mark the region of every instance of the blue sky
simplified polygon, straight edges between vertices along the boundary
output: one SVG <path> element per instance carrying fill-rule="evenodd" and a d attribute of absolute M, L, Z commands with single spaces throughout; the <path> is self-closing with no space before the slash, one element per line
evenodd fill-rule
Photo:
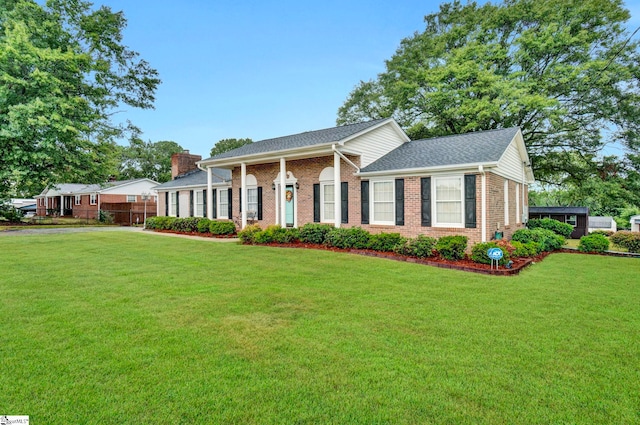
<path fill-rule="evenodd" d="M 384 61 L 392 56 L 402 39 L 424 29 L 423 16 L 438 11 L 440 1 L 402 0 L 398 1 L 326 0 L 311 2 L 285 0 L 281 1 L 205 0 L 95 0 L 94 4 L 110 6 L 114 11 L 122 10 L 129 22 L 122 41 L 158 70 L 163 81 L 157 92 L 155 110 L 124 109 L 117 116 L 118 121 L 129 119 L 143 130 L 143 140 L 173 140 L 193 153 L 208 157 L 211 148 L 219 139 L 250 137 L 254 141 L 334 126 L 338 109 L 359 81 L 371 79 L 384 70 Z M 631 26 L 640 26 L 640 0 L 625 2 L 632 15 Z"/>

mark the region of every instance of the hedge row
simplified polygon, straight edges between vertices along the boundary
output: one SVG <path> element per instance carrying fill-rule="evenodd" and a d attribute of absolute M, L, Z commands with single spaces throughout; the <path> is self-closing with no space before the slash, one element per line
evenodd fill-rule
<path fill-rule="evenodd" d="M 283 228 L 277 225 L 270 226 L 263 230 L 258 225 L 252 225 L 239 232 L 238 236 L 244 244 L 290 243 L 296 242 L 322 245 L 345 249 L 369 249 L 382 252 L 394 252 L 404 255 L 423 258 L 439 255 L 444 258 L 453 259 L 459 259 L 464 258 L 468 239 L 464 236 L 448 236 L 440 238 L 440 240 L 422 235 L 412 238 L 406 238 L 397 233 L 387 233 L 371 234 L 360 227 L 344 228 L 336 228 L 331 225 L 323 224 L 309 223 L 299 229 L 291 228 Z"/>
<path fill-rule="evenodd" d="M 236 233 L 236 228 L 234 223 L 230 221 L 224 221 L 210 220 L 206 218 L 194 217 L 189 217 L 181 218 L 164 216 L 148 217 L 145 223 L 145 228 L 155 230 L 169 230 L 188 233 L 198 232 L 203 234 L 208 233 L 212 235 L 231 235 Z"/>
<path fill-rule="evenodd" d="M 618 231 L 611 236 L 610 239 L 611 242 L 619 246 L 626 248 L 629 252 L 636 253 L 640 253 L 640 232 L 622 231 Z"/>
<path fill-rule="evenodd" d="M 565 237 L 555 233 L 550 230 L 542 228 L 537 228 L 533 229 L 518 229 L 512 236 L 512 241 L 519 242 L 523 244 L 520 248 L 527 250 L 535 250 L 535 255 L 541 252 L 548 252 L 560 249 L 565 243 Z"/>
<path fill-rule="evenodd" d="M 527 228 L 532 230 L 537 229 L 544 229 L 549 230 L 565 238 L 569 238 L 574 229 L 572 225 L 558 221 L 558 220 L 547 218 L 541 219 L 532 219 L 528 220 L 527 224 Z"/>

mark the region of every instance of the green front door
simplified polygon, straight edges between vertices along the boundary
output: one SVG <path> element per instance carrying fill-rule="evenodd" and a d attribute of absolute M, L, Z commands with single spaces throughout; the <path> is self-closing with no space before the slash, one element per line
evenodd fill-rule
<path fill-rule="evenodd" d="M 291 185 L 287 185 L 285 193 L 285 209 L 286 227 L 294 227 L 294 187 Z"/>

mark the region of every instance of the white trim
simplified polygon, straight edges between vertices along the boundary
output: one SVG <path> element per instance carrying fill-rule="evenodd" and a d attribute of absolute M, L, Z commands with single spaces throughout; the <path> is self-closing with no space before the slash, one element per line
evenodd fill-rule
<path fill-rule="evenodd" d="M 230 186 L 226 188 L 217 188 L 216 199 L 216 219 L 229 219 L 228 208 L 228 190 L 232 190 Z M 222 191 L 225 193 L 224 200 L 224 214 L 220 214 L 223 209 L 221 206 L 223 197 L 221 195 Z"/>
<path fill-rule="evenodd" d="M 369 189 L 370 193 L 369 200 L 370 198 L 370 210 L 369 214 L 370 218 L 370 223 L 373 225 L 395 225 L 395 179 L 370 179 Z M 392 201 L 391 200 L 392 208 L 392 215 L 393 217 L 391 221 L 381 220 L 376 220 L 375 213 L 375 206 L 376 202 L 375 197 L 375 186 L 380 183 L 391 183 Z"/>
<path fill-rule="evenodd" d="M 475 163 L 467 164 L 447 165 L 434 167 L 420 168 L 413 168 L 368 172 L 363 172 L 355 173 L 355 175 L 363 178 L 367 178 L 391 176 L 403 177 L 417 176 L 432 175 L 440 173 L 466 173 L 464 172 L 473 173 L 477 172 L 479 166 L 482 166 L 486 170 L 497 166 L 497 162 L 491 162 L 487 163 Z"/>
<path fill-rule="evenodd" d="M 520 184 L 516 182 L 515 185 L 515 207 L 516 209 L 515 213 L 516 217 L 516 224 L 520 224 L 521 222 L 520 209 Z"/>
<path fill-rule="evenodd" d="M 241 228 L 244 229 L 247 224 L 247 187 L 246 189 L 247 182 L 246 163 L 242 162 L 241 165 L 241 197 L 240 201 L 241 217 Z"/>
<path fill-rule="evenodd" d="M 464 218 L 465 204 L 464 175 L 462 174 L 454 174 L 450 175 L 432 176 L 431 180 L 432 182 L 432 213 L 433 217 L 432 226 L 435 227 L 464 228 L 465 226 Z M 442 179 L 454 179 L 454 178 L 459 180 L 460 184 L 460 222 L 440 222 L 438 218 L 438 212 L 437 208 L 438 202 L 446 202 L 444 201 L 438 201 L 437 190 L 437 180 Z M 458 202 L 455 200 L 451 200 L 448 202 Z"/>
<path fill-rule="evenodd" d="M 504 225 L 506 226 L 510 224 L 509 203 L 509 180 L 505 178 L 503 186 L 504 198 L 504 207 L 503 205 L 504 213 Z"/>
<path fill-rule="evenodd" d="M 207 167 L 207 188 L 206 186 L 207 194 L 207 218 L 211 220 L 213 217 L 213 198 L 212 175 L 212 171 L 211 167 Z"/>
<path fill-rule="evenodd" d="M 334 205 L 334 227 L 339 228 L 341 224 L 341 215 L 342 217 L 341 208 L 341 170 L 340 155 L 336 152 L 334 152 Z M 335 150 L 335 146 L 333 149 Z"/>

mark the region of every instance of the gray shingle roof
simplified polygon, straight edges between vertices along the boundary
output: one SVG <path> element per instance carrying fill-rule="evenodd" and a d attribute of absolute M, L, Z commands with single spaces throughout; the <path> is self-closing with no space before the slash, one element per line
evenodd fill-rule
<path fill-rule="evenodd" d="M 207 172 L 198 169 L 177 177 L 173 180 L 164 183 L 154 187 L 155 190 L 169 189 L 178 187 L 199 186 L 207 186 Z M 223 182 L 223 177 L 225 181 L 230 181 L 231 177 L 231 171 L 229 170 L 217 168 L 212 168 L 212 181 L 214 184 Z"/>
<path fill-rule="evenodd" d="M 453 165 L 486 163 L 498 161 L 520 128 L 513 128 L 474 132 L 464 134 L 417 140 L 405 143 L 361 170 L 361 172 L 375 172 L 408 169 L 417 169 Z"/>
<path fill-rule="evenodd" d="M 561 206 L 551 206 L 535 207 L 531 206 L 533 207 L 529 207 L 529 213 L 532 214 L 588 214 L 589 211 L 588 207 Z"/>
<path fill-rule="evenodd" d="M 389 119 L 388 118 L 370 121 L 307 132 L 281 137 L 259 141 L 220 154 L 205 160 L 230 158 L 257 154 L 261 154 L 286 150 L 340 141 Z"/>

